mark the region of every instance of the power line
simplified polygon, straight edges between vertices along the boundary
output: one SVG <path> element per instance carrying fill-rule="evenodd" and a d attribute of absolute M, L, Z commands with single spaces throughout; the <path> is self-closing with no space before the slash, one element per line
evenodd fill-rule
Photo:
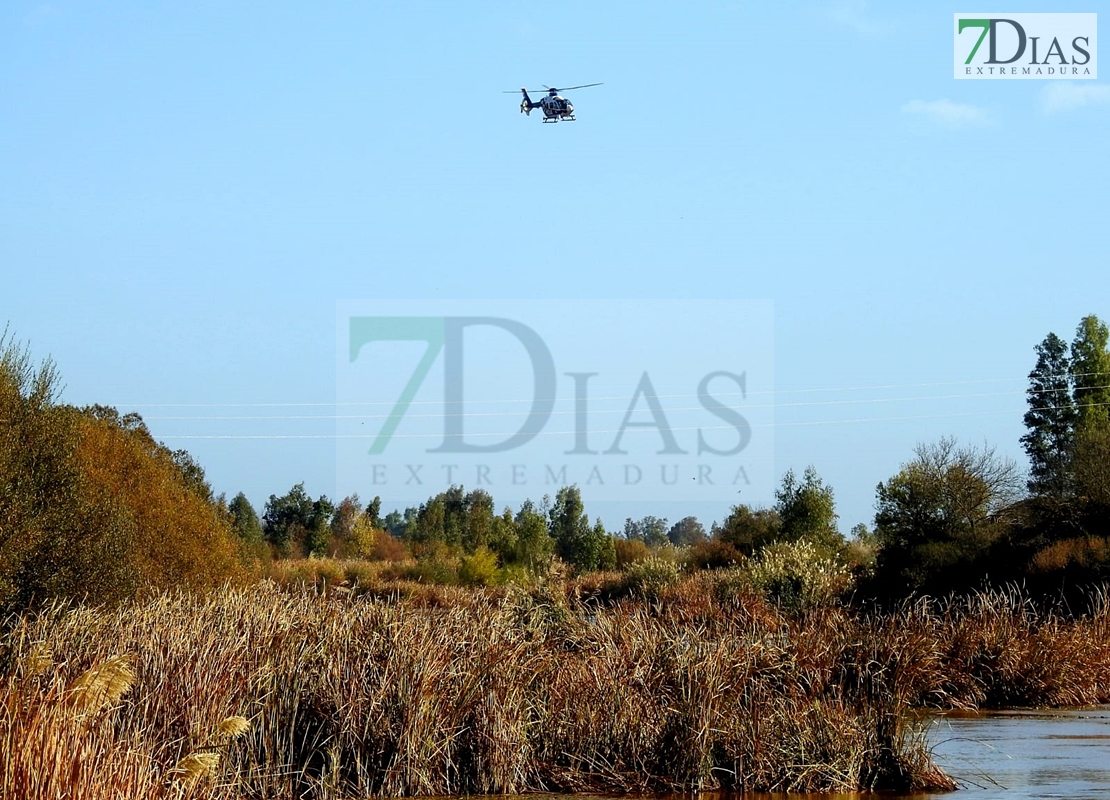
<path fill-rule="evenodd" d="M 751 428 L 780 428 L 924 420 L 1020 413 L 1011 409 L 995 409 L 941 414 L 908 415 L 892 417 L 875 417 L 833 420 L 821 420 L 751 424 Z M 169 439 L 200 440 L 371 440 L 377 438 L 377 434 L 182 434 L 162 437 Z M 588 437 L 608 434 L 657 432 L 656 427 L 609 430 L 592 429 L 584 432 Z M 725 430 L 736 430 L 734 425 L 670 427 L 671 432 Z M 394 433 L 390 439 L 414 439 L 443 438 L 443 433 L 415 434 Z M 507 438 L 516 435 L 519 431 L 487 433 L 474 432 L 466 435 L 472 438 L 492 437 Z M 533 436 L 575 436 L 583 433 L 575 430 L 537 431 Z M 1032 409 L 1040 411 L 1060 409 L 1062 405 Z M 1092 407 L 1110 406 L 1110 403 L 1094 403 Z"/>
<path fill-rule="evenodd" d="M 715 397 L 743 395 L 783 395 L 832 392 L 865 391 L 971 385 L 1012 382 L 1028 378 L 1011 377 L 1007 378 L 991 378 L 960 381 L 941 381 L 897 384 L 878 384 L 842 387 L 817 387 L 794 389 L 776 389 L 715 393 Z M 377 406 L 392 406 L 396 401 L 328 402 L 257 402 L 155 403 L 115 403 L 114 408 L 249 408 Z M 556 402 L 573 399 L 556 397 L 552 398 L 467 400 L 470 404 L 518 404 L 540 402 Z M 696 397 L 694 393 L 642 395 L 656 399 L 668 399 Z M 1098 372 L 1048 375 L 1044 377 L 1085 377 L 1105 374 Z M 589 399 L 596 401 L 628 399 L 626 395 L 593 397 Z M 414 401 L 408 405 L 440 404 L 440 400 Z M 1083 387 L 1088 388 L 1106 388 L 1102 387 Z M 1048 392 L 1057 390 L 1042 390 Z"/>

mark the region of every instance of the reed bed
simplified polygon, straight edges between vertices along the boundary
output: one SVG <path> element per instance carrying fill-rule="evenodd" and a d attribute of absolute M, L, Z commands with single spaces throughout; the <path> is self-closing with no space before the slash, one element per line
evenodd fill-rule
<path fill-rule="evenodd" d="M 793 614 L 718 579 L 701 575 L 668 587 L 650 598 L 600 603 L 577 600 L 575 586 L 492 592 L 455 589 L 406 596 L 287 590 L 272 584 L 205 594 L 166 594 L 108 612 L 60 605 L 7 619 L 0 644 L 0 794 L 5 798 L 277 798 L 685 790 L 803 791 L 954 787 L 933 764 L 911 712 L 916 706 L 969 707 L 986 702 L 1085 703 L 1107 698 L 1110 655 L 1105 613 L 1078 621 L 1040 614 L 1013 595 L 984 596 L 961 606 L 919 602 L 886 615 L 862 615 L 832 606 Z"/>

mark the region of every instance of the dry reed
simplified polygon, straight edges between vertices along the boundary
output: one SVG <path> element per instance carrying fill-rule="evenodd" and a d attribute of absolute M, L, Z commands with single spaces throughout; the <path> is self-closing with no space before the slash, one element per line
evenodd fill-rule
<path fill-rule="evenodd" d="M 280 590 L 272 584 L 200 595 L 167 594 L 108 613 L 58 606 L 7 620 L 0 649 L 0 797 L 114 797 L 338 797 L 546 792 L 691 790 L 800 791 L 952 786 L 930 762 L 922 733 L 909 719 L 914 707 L 973 707 L 988 702 L 1075 703 L 1105 700 L 1110 692 L 1110 649 L 1105 612 L 1080 621 L 1038 612 L 1015 595 L 984 595 L 963 605 L 918 602 L 886 615 L 860 615 L 831 606 L 793 615 L 741 589 L 701 575 L 660 589 L 652 599 L 627 599 L 607 605 L 576 602 L 559 589 L 489 593 L 457 589 L 403 599 Z"/>

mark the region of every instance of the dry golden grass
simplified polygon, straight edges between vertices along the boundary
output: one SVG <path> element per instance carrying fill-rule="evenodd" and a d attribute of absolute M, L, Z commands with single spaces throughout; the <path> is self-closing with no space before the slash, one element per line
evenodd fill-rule
<path fill-rule="evenodd" d="M 608 605 L 578 601 L 561 585 L 495 593 L 450 589 L 408 598 L 325 594 L 266 585 L 201 594 L 168 594 L 106 612 L 58 606 L 7 620 L 0 648 L 0 797 L 213 797 L 345 797 L 582 791 L 731 790 L 803 791 L 951 785 L 931 763 L 920 732 L 908 719 L 914 706 L 967 707 L 990 701 L 1091 702 L 1107 698 L 1110 655 L 1106 613 L 1077 622 L 1037 613 L 1017 597 L 993 594 L 957 607 L 918 602 L 887 616 L 860 616 L 831 606 L 793 615 L 734 585 L 716 586 L 714 576 L 701 575 L 662 588 L 651 600 L 623 599 Z"/>

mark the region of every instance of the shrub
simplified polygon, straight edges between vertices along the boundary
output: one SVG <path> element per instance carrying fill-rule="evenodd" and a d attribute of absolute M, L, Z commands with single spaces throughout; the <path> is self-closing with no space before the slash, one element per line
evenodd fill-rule
<path fill-rule="evenodd" d="M 832 603 L 851 586 L 852 576 L 847 568 L 833 559 L 822 557 L 816 545 L 807 541 L 782 542 L 766 546 L 756 558 L 748 562 L 743 569 L 752 586 L 764 592 L 768 598 L 788 608 L 799 609 L 811 608 Z"/>
<path fill-rule="evenodd" d="M 645 560 L 631 565 L 626 569 L 625 584 L 633 594 L 652 599 L 657 598 L 664 589 L 677 583 L 681 577 L 678 565 L 673 561 L 655 556 L 651 556 Z"/>
<path fill-rule="evenodd" d="M 732 567 L 740 563 L 745 558 L 740 551 L 731 543 L 719 540 L 711 540 L 692 546 L 686 553 L 686 566 L 688 570 L 711 569 L 722 569 Z"/>
<path fill-rule="evenodd" d="M 484 546 L 480 546 L 472 554 L 461 559 L 458 571 L 458 579 L 461 584 L 473 586 L 488 586 L 492 584 L 497 574 L 497 555 Z"/>
<path fill-rule="evenodd" d="M 651 552 L 645 543 L 640 540 L 629 540 L 621 538 L 615 538 L 614 543 L 616 567 L 622 570 L 632 564 L 644 561 L 651 556 Z"/>

